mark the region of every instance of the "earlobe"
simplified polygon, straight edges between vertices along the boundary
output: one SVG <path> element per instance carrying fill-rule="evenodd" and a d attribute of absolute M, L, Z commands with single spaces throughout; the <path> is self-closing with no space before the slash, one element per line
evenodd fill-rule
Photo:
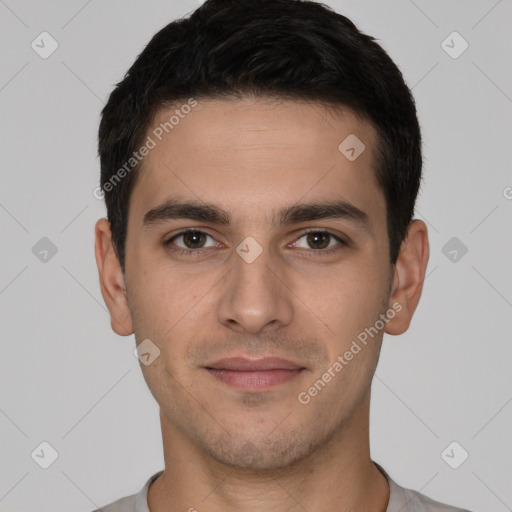
<path fill-rule="evenodd" d="M 407 235 L 401 246 L 400 252 L 395 265 L 391 294 L 388 307 L 393 307 L 399 313 L 387 323 L 385 333 L 395 335 L 401 334 L 407 330 L 409 326 L 421 296 L 429 255 L 428 233 L 426 224 L 420 220 L 413 220 L 409 226 Z"/>
<path fill-rule="evenodd" d="M 127 336 L 133 334 L 133 327 L 124 278 L 118 258 L 113 246 L 111 233 L 110 224 L 106 218 L 102 218 L 97 221 L 95 227 L 95 254 L 99 275 L 99 279 L 102 296 L 109 311 L 111 319 L 111 326 L 114 332 L 122 336 Z"/>

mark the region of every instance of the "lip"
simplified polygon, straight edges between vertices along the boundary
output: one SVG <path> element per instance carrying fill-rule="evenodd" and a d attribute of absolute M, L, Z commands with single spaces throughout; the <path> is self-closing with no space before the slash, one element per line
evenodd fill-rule
<path fill-rule="evenodd" d="M 260 392 L 277 386 L 285 383 L 295 378 L 302 373 L 305 368 L 298 364 L 291 361 L 275 357 L 271 357 L 255 360 L 248 359 L 241 357 L 233 357 L 219 360 L 204 367 L 213 377 L 230 386 L 242 390 Z"/>
<path fill-rule="evenodd" d="M 222 359 L 207 365 L 206 368 L 236 371 L 256 371 L 279 370 L 297 370 L 303 368 L 302 366 L 292 361 L 276 357 L 267 357 L 259 359 L 250 359 L 242 357 L 231 357 Z"/>

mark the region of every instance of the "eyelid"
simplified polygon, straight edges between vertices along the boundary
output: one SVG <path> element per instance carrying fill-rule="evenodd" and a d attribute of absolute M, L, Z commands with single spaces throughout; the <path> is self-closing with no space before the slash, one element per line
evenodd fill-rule
<path fill-rule="evenodd" d="M 202 228 L 188 228 L 181 230 L 165 240 L 163 245 L 169 245 L 177 238 L 191 232 L 195 233 L 199 233 L 211 238 L 213 240 L 214 240 L 218 243 L 213 236 L 206 231 Z M 195 249 L 184 249 L 178 246 L 178 250 L 182 250 L 188 252 L 199 252 L 205 248 Z"/>
<path fill-rule="evenodd" d="M 292 244 L 294 244 L 299 240 L 305 236 L 311 233 L 315 233 L 328 234 L 338 242 L 337 246 L 326 249 L 304 249 L 317 254 L 328 254 L 335 251 L 341 247 L 338 246 L 348 246 L 349 242 L 342 236 L 335 233 L 329 229 L 315 228 L 310 228 L 300 234 L 295 240 Z"/>
<path fill-rule="evenodd" d="M 334 238 L 338 243 L 337 245 L 328 249 L 302 249 L 316 255 L 329 254 L 349 245 L 349 242 L 344 237 L 337 234 L 326 228 L 318 228 L 314 227 L 301 232 L 301 233 L 291 244 L 287 244 L 288 247 L 310 233 L 316 233 L 327 234 Z M 218 243 L 215 238 L 202 228 L 186 228 L 176 233 L 164 241 L 164 246 L 169 246 L 177 238 L 187 233 L 191 232 L 200 233 L 205 235 Z M 175 252 L 185 254 L 193 254 L 191 253 L 200 254 L 212 247 L 193 249 L 186 249 L 179 247 L 170 249 Z"/>

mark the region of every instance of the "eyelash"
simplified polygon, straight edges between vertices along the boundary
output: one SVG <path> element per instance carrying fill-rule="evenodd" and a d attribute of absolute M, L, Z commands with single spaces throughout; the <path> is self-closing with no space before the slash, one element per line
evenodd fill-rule
<path fill-rule="evenodd" d="M 179 232 L 164 242 L 164 246 L 169 247 L 172 252 L 179 254 L 190 256 L 199 256 L 208 249 L 189 249 L 175 248 L 177 247 L 170 248 L 172 242 L 177 238 L 191 232 L 203 234 L 213 239 L 213 237 L 204 231 L 199 229 L 189 228 Z M 348 246 L 347 242 L 338 236 L 331 232 L 326 230 L 310 229 L 297 238 L 297 241 L 309 234 L 326 234 L 335 239 L 338 243 L 338 245 L 329 249 L 309 249 L 309 252 L 313 253 L 315 256 L 319 256 L 332 253 L 337 251 L 344 247 Z"/>

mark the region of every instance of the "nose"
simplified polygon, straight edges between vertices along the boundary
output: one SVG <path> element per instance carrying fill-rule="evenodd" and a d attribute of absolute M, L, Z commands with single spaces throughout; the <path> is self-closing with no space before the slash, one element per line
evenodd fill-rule
<path fill-rule="evenodd" d="M 283 268 L 279 266 L 278 258 L 271 258 L 268 249 L 264 249 L 254 260 L 240 256 L 238 252 L 233 254 L 231 271 L 226 275 L 217 309 L 218 319 L 224 325 L 239 332 L 244 332 L 255 334 L 271 329 L 279 329 L 290 324 L 293 317 L 292 293 L 287 283 Z"/>

